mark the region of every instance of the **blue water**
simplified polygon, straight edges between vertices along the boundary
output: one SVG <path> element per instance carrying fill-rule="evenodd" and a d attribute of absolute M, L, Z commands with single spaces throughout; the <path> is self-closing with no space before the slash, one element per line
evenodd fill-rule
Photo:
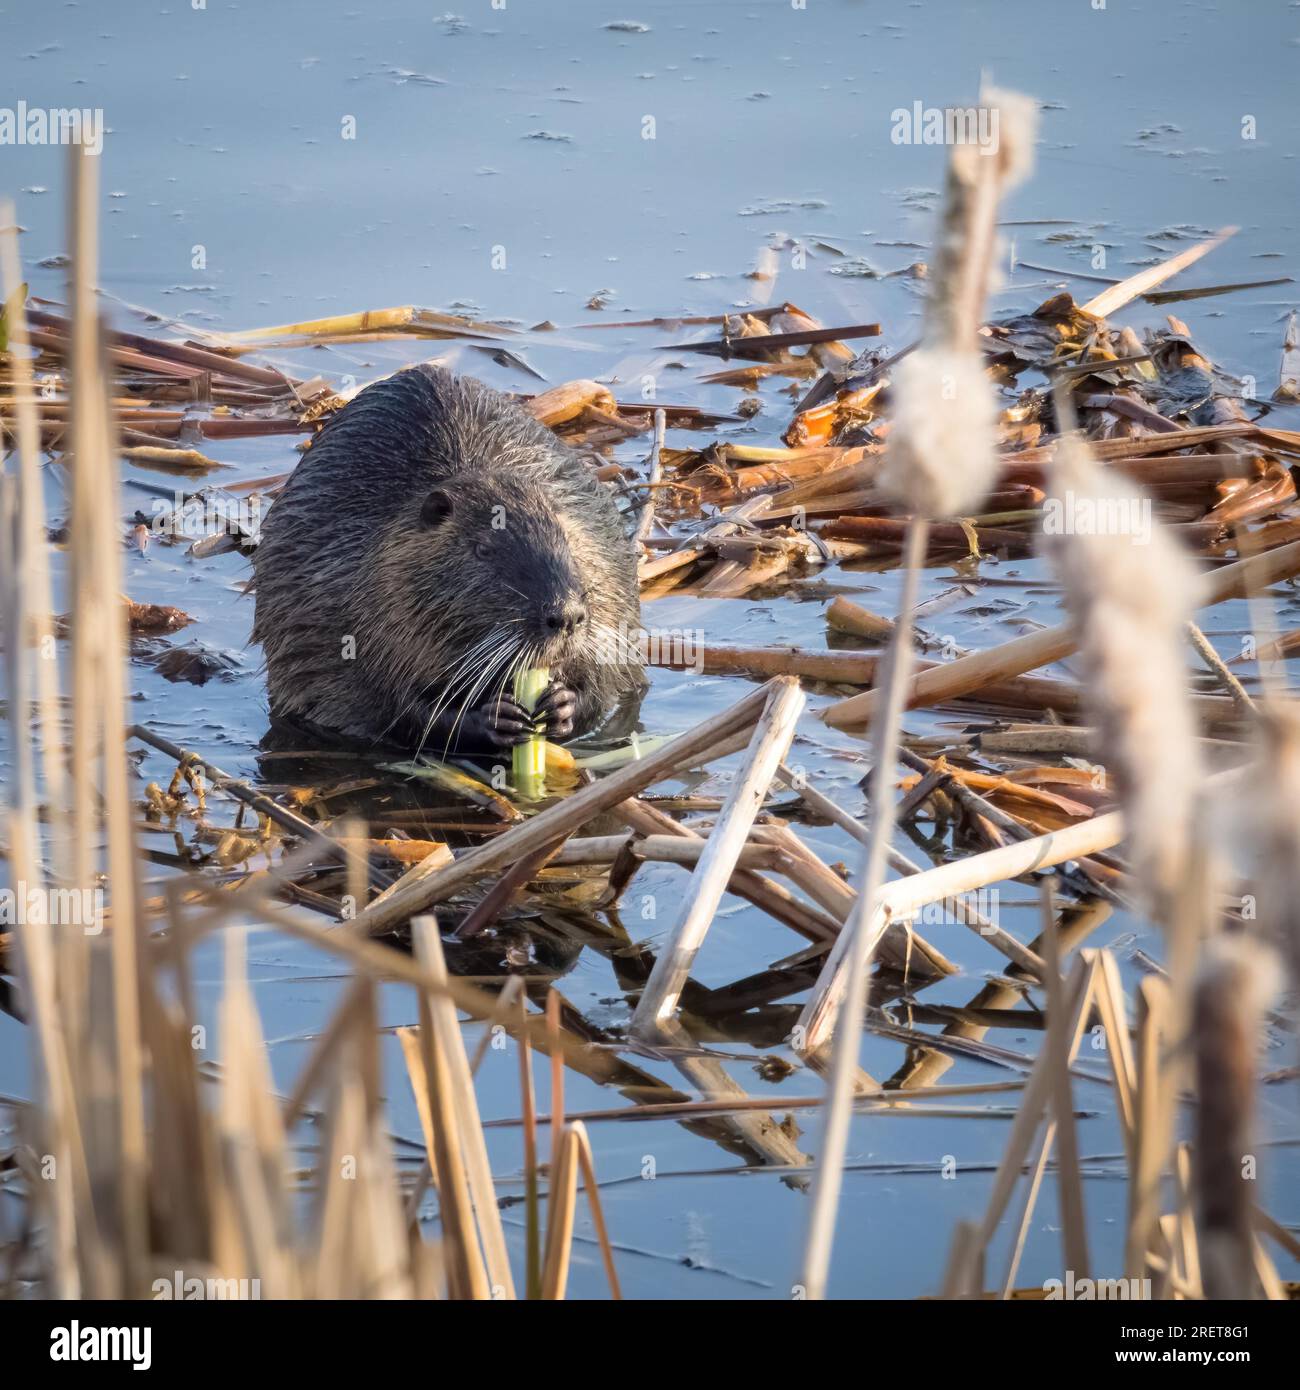
<path fill-rule="evenodd" d="M 922 303 L 916 281 L 884 274 L 927 259 L 945 151 L 890 140 L 895 109 L 970 103 L 984 72 L 1043 101 L 1037 171 L 1006 208 L 1007 276 L 995 309 L 1026 311 L 1067 283 L 1081 301 L 1102 287 L 1073 274 L 1125 275 L 1229 223 L 1242 231 L 1177 282 L 1185 286 L 1272 279 L 1296 270 L 1298 111 L 1291 92 L 1300 14 L 1295 5 L 1000 3 L 737 0 L 464 4 L 461 19 L 403 0 L 377 7 L 291 0 L 269 5 L 32 4 L 0 4 L 0 106 L 102 106 L 108 130 L 102 159 L 101 282 L 114 320 L 138 328 L 131 304 L 213 333 L 407 303 L 558 329 L 529 336 L 522 356 L 549 382 L 597 375 L 628 400 L 654 375 L 662 398 L 732 412 L 739 393 L 696 379 L 718 364 L 659 350 L 686 333 L 620 327 L 620 321 L 762 304 L 766 287 L 746 276 L 765 247 L 778 249 L 771 303 L 787 298 L 828 323 L 881 322 L 893 348 L 913 339 Z M 790 1297 L 809 1201 L 774 1175 L 737 1174 L 735 1155 L 670 1121 L 598 1122 L 590 1127 L 626 1292 L 644 1297 Z M 851 1163 L 919 1165 L 918 1173 L 851 1172 L 845 1184 L 832 1290 L 838 1296 L 908 1296 L 937 1289 L 955 1220 L 980 1214 L 1008 1129 L 1006 1119 L 858 1118 L 849 1141 Z M 238 774 L 254 776 L 266 709 L 241 560 L 156 547 L 127 555 L 125 587 L 134 598 L 180 604 L 197 622 L 186 634 L 234 660 L 233 679 L 189 687 L 132 666 L 135 717 Z M 287 1090 L 343 986 L 333 963 L 297 943 L 258 933 L 249 954 L 277 1083 Z M 1294 285 L 1172 306 L 1219 366 L 1271 392 Z M 62 151 L 0 145 L 0 193 L 14 195 L 32 293 L 60 301 L 63 271 L 39 263 L 64 251 Z M 699 628 L 709 641 L 824 644 L 823 601 L 669 598 L 648 605 L 651 625 Z M 510 390 L 538 390 L 535 378 L 462 344 L 407 341 L 283 353 L 277 361 L 348 385 L 432 355 Z M 698 959 L 695 980 L 716 989 L 796 951 L 803 940 L 728 898 Z M 990 645 L 1057 616 L 1052 596 L 1015 586 L 974 593 L 933 625 L 970 646 Z M 777 1024 L 758 1016 L 700 1035 L 752 1094 L 816 1095 L 821 1081 L 806 1071 L 769 1083 L 753 1070 L 760 1055 L 789 1056 Z M 795 752 L 831 795 L 858 811 L 866 747 L 815 720 L 827 697 L 813 695 Z M 643 717 L 655 731 L 682 729 L 737 699 L 745 682 L 658 672 Z M 557 984 L 576 1009 L 608 1028 L 627 1023 L 625 988 L 608 956 L 587 948 Z M 948 927 L 935 940 L 965 972 L 923 992 L 925 1004 L 966 1004 L 1002 960 L 971 935 Z M 1095 1262 L 1108 1270 L 1120 1264 L 1125 1187 L 1100 1164 L 1086 1186 Z M 1060 1269 L 1054 1187 L 1047 1182 L 1032 1227 L 1019 1282 L 1037 1284 Z M 635 888 L 662 903 L 655 920 L 624 914 L 628 934 L 653 946 L 670 924 L 681 870 L 644 869 Z M 1121 1149 L 1107 1090 L 1080 1083 L 1082 1153 L 1112 1156 Z M 1283 1222 L 1297 1222 L 1294 1149 L 1264 1149 L 1262 1202 Z M 210 451 L 247 477 L 291 466 L 291 440 L 221 442 Z M 518 1114 L 515 1054 L 488 1051 L 480 1083 L 485 1117 Z M 755 420 L 721 425 L 718 436 L 772 444 L 787 424 L 792 397 L 768 382 Z M 383 1036 L 393 1131 L 414 1142 L 420 1131 L 394 1039 Z M 1160 955 L 1150 930 L 1119 912 L 1088 944 L 1114 943 L 1131 983 L 1135 949 Z M 896 610 L 897 576 L 832 572 L 829 579 L 879 612 Z M 0 1015 L 0 1093 L 26 1087 L 23 1032 Z M 519 1131 L 494 1128 L 488 1139 L 503 1193 L 518 1192 Z M 1274 1085 L 1263 1091 L 1263 1137 L 1294 1136 L 1294 1098 Z M 1030 889 L 1003 884 L 1004 925 L 1026 940 L 1037 930 Z M 868 1034 L 861 1065 L 883 1079 L 905 1061 L 900 1044 Z M 174 484 L 158 472 L 126 468 L 126 512 Z M 199 952 L 200 1003 L 210 1023 L 223 971 L 216 947 Z M 1234 653 L 1248 618 L 1229 604 L 1207 618 L 1212 638 Z M 570 1109 L 621 1106 L 615 1092 L 570 1074 Z M 806 832 L 821 856 L 857 867 L 857 850 L 836 831 Z M 601 1294 L 600 1262 L 586 1245 L 572 1271 L 575 1295 Z M 1011 1079 L 1017 1073 L 957 1059 L 944 1082 Z M 409 991 L 384 988 L 384 1023 L 415 1022 Z M 983 566 L 984 578 L 1041 578 L 1036 560 Z M 1041 1034 L 995 1029 L 989 1041 L 1031 1055 Z M 1135 303 L 1118 318 L 1139 328 L 1163 323 L 1161 310 Z M 960 726 L 956 715 L 909 715 L 911 730 Z M 66 513 L 62 474 L 48 470 L 51 517 Z M 951 568 L 927 571 L 923 599 L 952 587 Z M 804 1153 L 816 1150 L 817 1118 L 799 1111 Z M 685 1085 L 670 1064 L 635 1059 L 653 1077 Z M 168 779 L 167 759 L 148 754 L 141 778 Z M 1013 612 L 975 615 L 990 597 L 1015 599 Z M 1286 1066 L 1293 1049 L 1274 1038 L 1268 1066 Z M 634 463 L 646 446 L 636 439 L 617 454 Z"/>

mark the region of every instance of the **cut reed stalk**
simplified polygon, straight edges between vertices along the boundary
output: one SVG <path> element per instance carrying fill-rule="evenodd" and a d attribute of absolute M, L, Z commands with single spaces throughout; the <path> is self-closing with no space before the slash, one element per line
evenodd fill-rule
<path fill-rule="evenodd" d="M 660 953 L 634 1013 L 632 1028 L 640 1036 L 654 1036 L 664 1020 L 672 1015 L 703 939 L 737 863 L 751 826 L 790 743 L 805 698 L 796 681 L 780 677 L 771 684 L 765 707 L 752 735 L 744 763 L 737 774 L 693 876 L 666 945 Z"/>

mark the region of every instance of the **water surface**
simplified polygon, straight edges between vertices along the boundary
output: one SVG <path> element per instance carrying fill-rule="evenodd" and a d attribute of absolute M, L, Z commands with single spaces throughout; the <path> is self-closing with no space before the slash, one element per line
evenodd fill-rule
<path fill-rule="evenodd" d="M 1242 231 L 1178 282 L 1199 286 L 1286 276 L 1297 264 L 1297 107 L 1291 95 L 1300 10 L 1290 5 L 899 2 L 724 0 L 471 4 L 458 16 L 402 0 L 379 7 L 287 0 L 274 5 L 29 4 L 0 5 L 0 104 L 103 106 L 109 131 L 102 160 L 102 284 L 118 322 L 139 304 L 200 330 L 223 332 L 407 302 L 558 330 L 531 336 L 523 356 L 549 382 L 596 375 L 633 400 L 650 374 L 663 398 L 731 413 L 740 395 L 696 379 L 715 365 L 656 349 L 676 336 L 618 326 L 650 315 L 705 314 L 786 298 L 828 323 L 882 322 L 887 345 L 912 341 L 922 303 L 916 280 L 888 275 L 928 256 L 945 151 L 889 139 L 895 109 L 972 102 L 982 73 L 1043 101 L 1037 173 L 1008 206 L 1008 271 L 996 310 L 1026 311 L 1067 283 L 1081 300 L 1101 287 L 1074 274 L 1124 276 L 1228 223 Z M 642 1297 L 789 1297 L 809 1207 L 806 1195 L 673 1122 L 593 1123 L 592 1134 L 626 1292 Z M 839 1296 L 908 1296 L 937 1288 L 954 1221 L 981 1212 L 1009 1124 L 990 1118 L 859 1117 L 852 1128 L 832 1291 Z M 137 717 L 237 774 L 255 776 L 266 707 L 239 556 L 201 561 L 156 545 L 125 560 L 131 597 L 178 604 L 198 620 L 191 635 L 234 660 L 234 678 L 201 686 L 168 684 L 140 665 L 130 670 Z M 333 963 L 292 941 L 256 934 L 250 958 L 277 1082 L 287 1089 L 344 987 Z M 1293 285 L 1174 306 L 1218 365 L 1271 391 Z M 651 625 L 700 628 L 711 641 L 825 644 L 824 599 L 807 595 L 709 602 L 670 596 L 647 606 Z M 15 194 L 32 292 L 59 301 L 63 272 L 39 264 L 64 252 L 62 151 L 0 147 L 0 191 Z M 282 354 L 278 361 L 348 386 L 433 354 L 508 390 L 538 390 L 536 379 L 469 346 L 409 341 Z M 1078 1083 L 1093 1251 L 1101 1269 L 1120 1265 L 1125 1198 L 1108 1087 Z M 760 971 L 803 943 L 756 911 L 728 898 L 699 957 L 696 981 L 713 989 Z M 1057 617 L 1052 595 L 1017 583 L 976 592 L 930 626 L 966 646 L 988 646 Z M 755 1070 L 761 1057 L 790 1057 L 779 1010 L 700 1036 L 751 1094 L 813 1095 L 821 1082 L 801 1069 L 777 1083 Z M 1263 1090 L 1263 1203 L 1283 1222 L 1297 1222 L 1294 1102 L 1276 1085 Z M 866 746 L 819 723 L 814 695 L 795 752 L 831 795 L 858 812 Z M 658 672 L 643 717 L 652 731 L 680 730 L 735 701 L 746 682 Z M 616 960 L 587 948 L 557 983 L 580 1013 L 616 1031 L 630 1015 Z M 917 1002 L 964 1005 L 1002 961 L 974 937 L 950 927 L 935 941 L 963 967 Z M 1020 1281 L 1032 1285 L 1059 1271 L 1055 1190 L 1048 1179 L 1031 1229 Z M 1130 984 L 1160 948 L 1148 927 L 1119 912 L 1089 943 L 1113 945 Z M 763 387 L 758 417 L 720 426 L 718 437 L 776 443 L 793 401 L 779 381 Z M 627 931 L 653 948 L 671 923 L 680 870 L 648 867 L 635 886 L 666 905 L 652 921 L 623 916 Z M 246 477 L 278 471 L 295 457 L 284 438 L 227 442 L 212 451 Z M 479 1082 L 485 1116 L 518 1114 L 514 1054 L 488 1052 Z M 420 1130 L 392 1036 L 384 1036 L 393 1127 L 413 1155 Z M 833 583 L 882 613 L 896 610 L 896 575 L 833 571 Z M 22 1031 L 0 1016 L 0 1092 L 26 1088 Z M 1031 889 L 1002 884 L 1003 924 L 1026 941 L 1037 931 Z M 519 1192 L 519 1131 L 489 1131 L 502 1193 Z M 868 1033 L 861 1065 L 884 1079 L 906 1062 L 902 1045 Z M 165 475 L 128 467 L 125 512 L 173 489 Z M 1247 615 L 1227 604 L 1207 616 L 1224 653 L 1236 652 Z M 216 947 L 200 953 L 201 1003 L 210 1020 L 222 979 Z M 614 1108 L 619 1096 L 571 1074 L 570 1108 Z M 851 841 L 824 827 L 806 837 L 826 860 L 858 863 Z M 1008 1080 L 1018 1072 L 958 1058 L 944 1081 Z M 588 1244 L 574 1266 L 573 1293 L 600 1294 L 600 1263 Z M 982 566 L 981 581 L 1041 578 L 1036 560 Z M 409 991 L 384 989 L 385 1024 L 416 1021 Z M 1029 1057 L 1041 1035 L 1029 1029 L 990 1034 L 998 1045 Z M 780 247 L 774 287 L 746 278 L 764 247 Z M 959 715 L 909 714 L 910 731 L 961 726 Z M 65 515 L 63 471 L 49 468 L 49 511 Z M 1118 322 L 1160 326 L 1163 311 L 1137 303 Z M 669 1084 L 685 1084 L 671 1064 L 639 1057 L 636 1064 Z M 953 586 L 952 568 L 927 571 L 924 599 Z M 166 781 L 172 768 L 150 753 L 140 775 Z M 804 1152 L 816 1149 L 817 1120 L 800 1112 Z M 1284 1067 L 1293 1052 L 1276 1040 L 1266 1066 Z M 631 463 L 645 453 L 640 439 L 617 453 Z"/>

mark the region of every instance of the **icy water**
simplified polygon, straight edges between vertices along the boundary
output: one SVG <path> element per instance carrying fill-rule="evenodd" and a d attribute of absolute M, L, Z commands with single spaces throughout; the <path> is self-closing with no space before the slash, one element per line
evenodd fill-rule
<path fill-rule="evenodd" d="M 1299 113 L 1292 92 L 1300 9 L 1289 4 L 885 3 L 696 0 L 611 6 L 594 0 L 466 5 L 458 16 L 413 3 L 137 4 L 32 2 L 0 5 L 0 105 L 103 107 L 101 283 L 122 323 L 136 304 L 201 329 L 230 331 L 408 302 L 559 330 L 530 338 L 523 356 L 549 382 L 598 375 L 629 400 L 652 373 L 664 399 L 731 412 L 739 393 L 697 380 L 717 363 L 656 350 L 684 334 L 619 328 L 620 320 L 718 312 L 759 301 L 749 272 L 762 248 L 795 239 L 807 261 L 781 250 L 775 292 L 828 323 L 881 322 L 893 348 L 912 341 L 922 304 L 916 281 L 887 274 L 927 258 L 945 150 L 890 141 L 895 109 L 971 103 L 982 71 L 1043 101 L 1037 174 L 1007 208 L 1009 250 L 1036 267 L 1011 268 L 995 310 L 1028 310 L 1066 283 L 1081 301 L 1101 287 L 1074 274 L 1122 277 L 1228 223 L 1242 232 L 1178 281 L 1179 287 L 1277 278 L 1296 270 Z M 806 1195 L 674 1122 L 593 1122 L 591 1129 L 626 1293 L 651 1297 L 789 1297 L 809 1208 Z M 988 1112 L 979 1118 L 861 1117 L 854 1121 L 831 1291 L 838 1296 L 907 1296 L 936 1290 L 955 1220 L 981 1213 L 1009 1122 Z M 233 676 L 197 688 L 132 667 L 136 717 L 239 775 L 255 776 L 266 707 L 238 556 L 199 561 L 158 545 L 127 559 L 126 588 L 135 599 L 179 604 L 198 621 L 184 635 L 232 658 Z M 257 934 L 249 952 L 277 1081 L 287 1089 L 344 986 L 332 962 L 282 938 Z M 1292 285 L 1174 306 L 1213 361 L 1271 392 Z M 776 599 L 708 602 L 672 596 L 648 605 L 649 626 L 698 628 L 713 642 L 825 644 L 824 593 L 807 589 Z M 0 192 L 15 195 L 32 292 L 59 300 L 63 241 L 62 151 L 0 146 Z M 1056 618 L 1035 561 L 982 565 L 977 590 L 929 625 L 964 646 L 984 647 Z M 697 1033 L 744 1089 L 773 1101 L 821 1090 L 811 1072 L 768 1080 L 801 995 Z M 1120 1263 L 1125 1198 L 1108 1087 L 1078 1083 L 1094 1262 L 1111 1271 Z M 539 390 L 536 379 L 471 347 L 413 342 L 281 354 L 284 365 L 349 385 L 434 354 L 507 390 Z M 714 989 L 759 972 L 804 943 L 754 910 L 727 898 L 698 959 L 695 980 Z M 1263 1204 L 1285 1223 L 1299 1222 L 1293 1095 L 1274 1085 L 1263 1089 Z M 655 733 L 682 729 L 739 698 L 746 681 L 657 673 L 642 717 Z M 814 695 L 796 752 L 830 796 L 859 811 L 865 746 L 820 724 Z M 630 1016 L 617 959 L 592 947 L 569 961 L 557 987 L 590 1022 L 617 1031 Z M 1002 961 L 975 937 L 949 926 L 934 938 L 965 972 L 923 992 L 918 1004 L 963 1006 Z M 1018 1281 L 1031 1286 L 1060 1270 L 1055 1191 L 1046 1182 Z M 662 903 L 655 921 L 624 914 L 631 935 L 653 948 L 671 923 L 681 870 L 646 868 L 635 887 Z M 1160 944 L 1143 925 L 1117 912 L 1088 942 L 1113 946 L 1130 983 Z M 283 438 L 214 445 L 235 478 L 279 471 L 295 457 Z M 718 428 L 717 437 L 775 444 L 792 406 L 780 383 L 764 386 L 758 417 Z M 518 1114 L 514 1051 L 487 1053 L 479 1083 L 485 1117 Z M 385 1039 L 393 1127 L 413 1155 L 420 1130 L 391 1033 Z M 828 571 L 827 580 L 880 612 L 895 611 L 897 576 Z M 23 1033 L 0 1015 L 0 1093 L 26 1088 Z M 1002 923 L 1026 941 L 1037 932 L 1031 888 L 1002 884 Z M 502 1193 L 519 1193 L 519 1130 L 488 1132 Z M 902 1044 L 868 1033 L 861 1065 L 882 1080 L 906 1065 Z M 566 1102 L 577 1111 L 619 1107 L 618 1092 L 571 1073 Z M 1014 1080 L 1020 1065 L 956 1058 L 944 1082 Z M 125 512 L 174 490 L 166 475 L 128 468 Z M 1227 604 L 1207 616 L 1222 651 L 1235 653 L 1247 617 Z M 592 1245 L 580 1246 L 571 1292 L 599 1296 L 603 1277 Z M 857 865 L 857 851 L 837 830 L 806 831 L 821 857 Z M 993 1030 L 988 1040 L 1027 1060 L 1041 1035 L 1029 1028 Z M 204 1009 L 217 1000 L 221 963 L 214 948 L 199 959 Z M 410 991 L 384 991 L 386 1025 L 416 1020 Z M 906 720 L 911 731 L 960 726 L 960 716 L 919 712 Z M 952 568 L 928 570 L 923 599 L 952 589 Z M 686 1086 L 671 1064 L 632 1058 L 651 1077 Z M 1157 325 L 1162 311 L 1137 303 L 1118 322 Z M 62 473 L 49 469 L 50 514 L 64 515 Z M 817 1119 L 800 1111 L 803 1153 L 816 1148 Z M 171 767 L 150 754 L 140 775 L 165 782 Z M 1265 1067 L 1289 1065 L 1293 1048 L 1276 1042 Z M 643 438 L 618 451 L 629 462 L 644 455 Z"/>

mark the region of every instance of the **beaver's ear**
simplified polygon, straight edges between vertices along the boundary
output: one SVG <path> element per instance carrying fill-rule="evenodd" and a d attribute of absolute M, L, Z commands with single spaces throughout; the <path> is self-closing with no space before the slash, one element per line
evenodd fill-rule
<path fill-rule="evenodd" d="M 444 491 L 437 488 L 428 494 L 422 503 L 420 519 L 423 524 L 430 527 L 436 526 L 447 519 L 452 513 L 452 498 Z"/>

